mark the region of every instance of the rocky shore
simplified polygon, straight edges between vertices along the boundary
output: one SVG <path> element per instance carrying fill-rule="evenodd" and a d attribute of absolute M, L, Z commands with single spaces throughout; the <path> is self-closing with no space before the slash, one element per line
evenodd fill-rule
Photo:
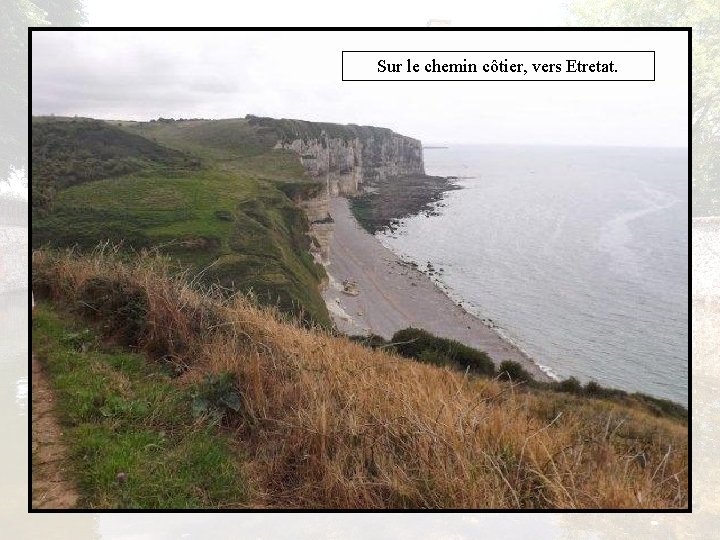
<path fill-rule="evenodd" d="M 423 213 L 431 215 L 435 212 L 435 204 L 442 199 L 443 193 L 460 188 L 454 182 L 455 178 L 423 175 L 409 175 L 404 177 L 379 178 L 365 181 L 362 193 L 354 197 L 350 201 L 351 208 L 355 217 L 364 228 L 372 234 L 384 228 L 392 229 L 400 218 Z"/>

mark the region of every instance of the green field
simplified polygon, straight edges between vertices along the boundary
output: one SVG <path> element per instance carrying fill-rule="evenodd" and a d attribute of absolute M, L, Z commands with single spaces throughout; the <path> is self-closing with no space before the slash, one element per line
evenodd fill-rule
<path fill-rule="evenodd" d="M 318 290 L 325 271 L 310 256 L 307 218 L 289 197 L 317 190 L 317 184 L 308 181 L 296 156 L 289 151 L 272 149 L 278 137 L 268 128 L 254 127 L 245 119 L 214 121 L 101 122 L 97 120 L 36 118 L 33 122 L 33 201 L 32 246 L 71 247 L 89 251 L 106 240 L 128 251 L 154 247 L 175 258 L 179 271 L 189 267 L 204 284 L 217 284 L 231 291 L 251 292 L 263 303 L 277 305 L 282 311 L 309 323 L 329 325 L 328 313 Z"/>

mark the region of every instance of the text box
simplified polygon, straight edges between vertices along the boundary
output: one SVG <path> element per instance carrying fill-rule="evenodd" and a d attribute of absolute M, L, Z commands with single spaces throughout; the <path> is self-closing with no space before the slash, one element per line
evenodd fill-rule
<path fill-rule="evenodd" d="M 342 81 L 655 81 L 655 51 L 342 51 Z"/>

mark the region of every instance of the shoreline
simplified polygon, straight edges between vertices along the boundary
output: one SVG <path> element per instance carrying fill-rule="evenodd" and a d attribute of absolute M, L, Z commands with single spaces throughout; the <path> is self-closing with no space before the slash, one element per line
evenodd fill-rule
<path fill-rule="evenodd" d="M 403 260 L 360 226 L 351 212 L 348 199 L 333 196 L 330 202 L 330 212 L 336 225 L 330 242 L 329 261 L 326 265 L 328 284 L 322 294 L 333 322 L 339 331 L 349 335 L 376 334 L 388 339 L 398 330 L 409 327 L 422 328 L 438 336 L 452 339 L 486 352 L 497 366 L 506 359 L 520 363 L 537 381 L 550 382 L 554 380 L 524 352 L 501 336 L 496 329 L 492 328 L 454 302 L 430 277 Z M 358 294 L 348 294 L 342 290 L 344 281 L 352 283 Z"/>

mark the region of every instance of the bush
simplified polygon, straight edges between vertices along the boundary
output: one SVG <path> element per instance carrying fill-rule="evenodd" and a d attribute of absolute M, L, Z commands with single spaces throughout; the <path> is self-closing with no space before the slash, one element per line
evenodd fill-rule
<path fill-rule="evenodd" d="M 392 336 L 391 340 L 399 354 L 409 357 L 419 359 L 422 351 L 433 347 L 435 336 L 424 330 L 412 328 L 407 328 L 398 331 Z"/>
<path fill-rule="evenodd" d="M 106 322 L 106 332 L 115 335 L 123 345 L 138 345 L 145 332 L 147 324 L 148 300 L 146 291 L 139 286 L 126 282 L 96 276 L 89 279 L 82 287 L 79 294 L 80 301 L 78 302 L 79 310 L 85 317 Z"/>
<path fill-rule="evenodd" d="M 673 418 L 685 422 L 688 418 L 688 412 L 686 408 L 679 404 L 667 399 L 653 397 L 639 392 L 630 393 L 621 389 L 605 387 L 594 381 L 590 381 L 583 386 L 576 377 L 571 377 L 560 382 L 550 383 L 533 383 L 534 387 L 560 392 L 564 392 L 596 399 L 606 399 L 626 406 L 639 405 L 656 416 Z"/>
<path fill-rule="evenodd" d="M 679 404 L 667 399 L 653 397 L 643 393 L 637 392 L 628 395 L 630 397 L 635 399 L 644 405 L 657 416 L 668 416 L 685 421 L 688 419 L 688 411 L 686 408 Z"/>
<path fill-rule="evenodd" d="M 391 340 L 399 354 L 419 360 L 437 363 L 443 359 L 442 364 L 453 364 L 464 370 L 468 368 L 474 373 L 493 376 L 495 372 L 495 367 L 491 359 L 486 353 L 462 344 L 454 340 L 434 336 L 425 330 L 413 328 L 409 328 L 398 331 L 394 334 Z"/>
<path fill-rule="evenodd" d="M 596 396 L 601 395 L 604 389 L 595 381 L 590 381 L 584 386 L 584 391 L 587 395 L 592 396 Z"/>
<path fill-rule="evenodd" d="M 439 351 L 431 349 L 424 349 L 421 353 L 418 359 L 422 362 L 440 366 L 447 365 L 451 363 L 449 358 L 446 355 Z"/>
<path fill-rule="evenodd" d="M 570 393 L 575 394 L 581 394 L 583 390 L 582 386 L 579 380 L 575 377 L 571 377 L 555 384 L 555 386 L 558 391 Z"/>
<path fill-rule="evenodd" d="M 532 381 L 532 377 L 518 362 L 508 360 L 501 362 L 498 372 L 502 378 L 504 377 L 516 382 L 518 381 L 527 382 Z"/>

